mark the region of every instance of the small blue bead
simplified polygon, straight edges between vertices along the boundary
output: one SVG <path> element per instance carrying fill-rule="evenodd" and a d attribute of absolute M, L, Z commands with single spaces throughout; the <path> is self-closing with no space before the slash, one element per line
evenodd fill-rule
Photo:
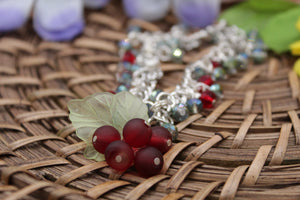
<path fill-rule="evenodd" d="M 206 74 L 205 70 L 203 70 L 203 69 L 199 67 L 195 67 L 194 71 L 192 73 L 192 78 L 195 80 L 197 80 L 202 76 Z"/>
<path fill-rule="evenodd" d="M 172 118 L 173 118 L 175 122 L 179 122 L 183 121 L 189 117 L 189 113 L 187 107 L 183 104 L 179 103 L 181 104 L 176 105 L 172 110 Z"/>
<path fill-rule="evenodd" d="M 119 85 L 116 90 L 116 94 L 117 93 L 124 91 L 128 91 L 128 88 L 124 85 Z"/>
<path fill-rule="evenodd" d="M 264 62 L 265 61 L 267 57 L 267 53 L 261 49 L 254 49 L 252 52 L 252 57 L 255 64 L 259 64 Z"/>
<path fill-rule="evenodd" d="M 237 65 L 237 69 L 240 70 L 245 70 L 247 68 L 248 60 L 248 55 L 244 53 L 240 53 L 242 54 L 238 54 L 236 57 Z"/>
<path fill-rule="evenodd" d="M 231 57 L 229 58 L 224 62 L 223 66 L 225 70 L 228 74 L 232 75 L 237 73 L 237 68 L 238 64 L 236 59 L 235 57 Z"/>
<path fill-rule="evenodd" d="M 140 70 L 140 66 L 136 64 L 133 64 L 130 69 L 130 71 L 134 72 L 138 70 L 139 68 Z"/>
<path fill-rule="evenodd" d="M 119 48 L 122 48 L 127 50 L 131 49 L 131 43 L 130 45 L 129 41 L 125 40 L 121 40 L 118 44 Z"/>
<path fill-rule="evenodd" d="M 172 137 L 172 141 L 176 141 L 176 140 L 178 136 L 178 131 L 175 125 L 174 125 L 170 123 L 163 123 L 162 126 L 163 127 L 167 129 L 169 129 L 167 130 L 171 133 Z"/>
<path fill-rule="evenodd" d="M 153 102 L 157 101 L 156 100 L 156 97 L 163 91 L 159 89 L 156 89 L 155 91 L 154 89 L 149 97 L 149 100 Z"/>
<path fill-rule="evenodd" d="M 244 59 L 248 59 L 249 55 L 248 57 L 248 54 L 244 53 L 240 53 L 239 56 L 243 57 Z"/>
<path fill-rule="evenodd" d="M 215 84 L 211 85 L 209 90 L 213 92 L 219 97 L 223 96 L 222 95 L 222 89 L 220 85 L 218 84 Z"/>
<path fill-rule="evenodd" d="M 154 113 L 150 110 L 152 106 L 148 103 L 146 104 L 148 109 L 148 114 L 149 118 L 153 116 Z"/>
<path fill-rule="evenodd" d="M 130 70 L 132 66 L 132 64 L 128 62 L 122 62 L 123 66 L 126 70 Z"/>
<path fill-rule="evenodd" d="M 248 39 L 248 41 L 253 42 L 255 42 L 259 36 L 258 35 L 258 31 L 256 30 L 252 30 L 247 33 Z"/>
<path fill-rule="evenodd" d="M 226 73 L 224 69 L 220 67 L 218 67 L 214 69 L 213 72 L 213 79 L 216 80 L 221 80 L 226 78 Z"/>
<path fill-rule="evenodd" d="M 193 99 L 188 99 L 186 105 L 187 103 L 187 107 L 190 113 L 193 114 L 199 113 L 202 110 L 203 106 L 202 101 L 200 99 L 196 98 L 191 98 Z"/>
<path fill-rule="evenodd" d="M 130 85 L 132 80 L 132 75 L 130 71 L 122 71 L 124 72 L 120 72 L 117 77 L 119 83 L 125 84 L 126 85 Z"/>

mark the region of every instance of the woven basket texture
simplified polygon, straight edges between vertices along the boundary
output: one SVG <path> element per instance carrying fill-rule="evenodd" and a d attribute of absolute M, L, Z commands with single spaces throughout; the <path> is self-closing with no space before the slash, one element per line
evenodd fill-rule
<path fill-rule="evenodd" d="M 71 43 L 56 43 L 43 41 L 32 31 L 30 21 L 27 27 L 16 32 L 2 35 L 0 41 L 0 199 L 12 200 L 21 199 L 29 200 L 44 199 L 86 200 L 91 199 L 133 200 L 140 199 L 186 200 L 191 199 L 278 199 L 282 200 L 300 199 L 300 162 L 299 79 L 291 69 L 293 61 L 288 55 L 270 55 L 266 63 L 259 65 L 250 64 L 248 69 L 220 82 L 224 91 L 224 97 L 218 101 L 213 109 L 192 116 L 177 125 L 179 132 L 178 140 L 164 157 L 165 163 L 161 174 L 147 179 L 139 177 L 132 170 L 118 175 L 105 163 L 86 159 L 83 155 L 85 144 L 75 135 L 75 131 L 68 118 L 67 102 L 74 98 L 82 98 L 94 93 L 112 90 L 116 88 L 115 74 L 119 60 L 117 42 L 126 37 L 126 27 L 131 24 L 140 26 L 149 31 L 166 30 L 177 21 L 171 14 L 161 21 L 154 23 L 126 19 L 117 0 L 101 11 L 89 11 L 86 15 L 86 27 L 83 33 Z M 185 54 L 184 64 L 163 63 L 162 68 L 165 75 L 159 82 L 159 87 L 166 91 L 171 91 L 181 80 L 186 64 L 202 57 L 211 47 L 205 47 Z"/>

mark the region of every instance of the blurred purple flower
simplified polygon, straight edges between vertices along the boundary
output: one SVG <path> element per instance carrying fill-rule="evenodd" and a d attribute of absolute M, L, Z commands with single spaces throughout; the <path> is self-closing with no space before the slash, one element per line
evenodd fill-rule
<path fill-rule="evenodd" d="M 47 40 L 56 41 L 70 40 L 80 33 L 81 33 L 84 27 L 83 10 L 83 4 L 82 0 L 70 0 L 66 1 L 58 0 L 38 0 L 35 6 L 33 18 L 33 24 L 36 31 L 41 37 Z"/>
<path fill-rule="evenodd" d="M 5 32 L 15 30 L 23 26 L 29 17 L 32 9 L 34 6 L 33 19 L 33 26 L 36 31 L 43 39 L 53 41 L 60 41 L 69 40 L 73 39 L 76 35 L 80 34 L 84 28 L 83 5 L 90 8 L 100 8 L 106 5 L 110 0 L 0 0 L 0 32 Z M 35 3 L 35 6 L 32 5 Z"/>
<path fill-rule="evenodd" d="M 161 19 L 168 13 L 170 6 L 170 0 L 123 0 L 123 6 L 127 15 L 132 18 L 137 18 L 149 21 L 152 21 Z"/>
<path fill-rule="evenodd" d="M 195 27 L 200 27 L 202 28 L 213 23 L 217 19 L 220 9 L 220 0 L 174 0 L 174 11 L 176 15 L 181 21 L 183 23 L 190 26 Z"/>
<path fill-rule="evenodd" d="M 23 25 L 26 22 L 32 8 L 34 1 L 35 0 L 0 0 L 0 30 L 1 32 L 5 32 L 17 29 Z"/>

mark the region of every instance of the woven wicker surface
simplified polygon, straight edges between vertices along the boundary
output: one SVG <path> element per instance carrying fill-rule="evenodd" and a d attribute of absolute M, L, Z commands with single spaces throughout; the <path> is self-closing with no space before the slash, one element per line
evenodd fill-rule
<path fill-rule="evenodd" d="M 125 31 L 128 24 L 137 24 L 148 30 L 166 29 L 174 22 L 174 17 L 168 16 L 164 21 L 154 24 L 137 21 L 127 21 L 117 5 L 110 5 L 102 12 L 89 12 L 86 17 L 87 25 L 83 34 L 71 43 L 53 43 L 42 41 L 28 28 L 11 34 L 1 36 L 0 43 L 0 171 L 1 175 L 0 198 L 9 200 L 22 199 L 30 200 L 39 199 L 139 199 L 203 199 L 207 197 L 213 199 L 300 199 L 300 149 L 299 94 L 300 90 L 298 76 L 291 71 L 292 62 L 285 56 L 278 57 L 270 56 L 266 63 L 258 66 L 250 65 L 248 70 L 231 77 L 227 80 L 220 82 L 224 90 L 224 98 L 217 103 L 214 109 L 192 116 L 177 126 L 180 131 L 178 141 L 165 156 L 165 165 L 161 174 L 147 179 L 142 178 L 129 171 L 121 175 L 114 174 L 105 162 L 96 162 L 85 159 L 82 154 L 85 144 L 78 139 L 68 118 L 67 102 L 73 98 L 82 98 L 93 93 L 111 90 L 116 87 L 115 72 L 119 58 L 117 54 L 117 41 L 125 37 Z M 168 92 L 181 80 L 185 64 L 179 65 L 164 63 L 163 68 L 165 75 L 158 85 Z M 202 49 L 186 54 L 184 61 L 190 62 L 202 56 L 208 49 Z"/>

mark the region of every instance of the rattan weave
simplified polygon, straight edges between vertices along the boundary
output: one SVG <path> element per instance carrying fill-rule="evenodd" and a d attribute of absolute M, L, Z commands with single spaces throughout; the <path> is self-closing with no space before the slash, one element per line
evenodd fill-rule
<path fill-rule="evenodd" d="M 31 23 L 24 29 L 1 36 L 0 45 L 0 199 L 12 200 L 21 199 L 31 200 L 40 199 L 68 199 L 72 200 L 95 199 L 131 200 L 138 199 L 162 199 L 166 200 L 185 199 L 269 199 L 300 199 L 300 141 L 299 100 L 300 90 L 298 76 L 291 70 L 292 62 L 289 56 L 283 55 L 279 56 L 271 55 L 265 63 L 258 66 L 251 64 L 246 72 L 241 72 L 220 83 L 224 91 L 224 98 L 218 101 L 214 109 L 192 116 L 177 126 L 180 131 L 178 141 L 165 156 L 165 164 L 161 174 L 147 179 L 142 178 L 129 171 L 121 175 L 114 173 L 105 162 L 96 162 L 85 159 L 82 152 L 86 144 L 76 137 L 75 132 L 68 118 L 67 102 L 73 98 L 82 98 L 93 93 L 111 90 L 116 87 L 115 72 L 119 58 L 117 54 L 117 41 L 124 38 L 128 24 L 137 24 L 148 30 L 153 31 L 161 29 L 166 30 L 176 21 L 171 14 L 164 20 L 154 24 L 125 18 L 118 3 L 114 2 L 102 11 L 89 11 L 86 16 L 87 25 L 83 34 L 70 43 L 55 43 L 43 41 L 30 29 Z M 166 74 L 158 85 L 166 91 L 170 91 L 180 82 L 185 64 L 198 58 L 207 52 L 209 47 L 186 54 L 184 58 L 185 63 L 179 64 L 165 63 L 162 67 Z"/>

